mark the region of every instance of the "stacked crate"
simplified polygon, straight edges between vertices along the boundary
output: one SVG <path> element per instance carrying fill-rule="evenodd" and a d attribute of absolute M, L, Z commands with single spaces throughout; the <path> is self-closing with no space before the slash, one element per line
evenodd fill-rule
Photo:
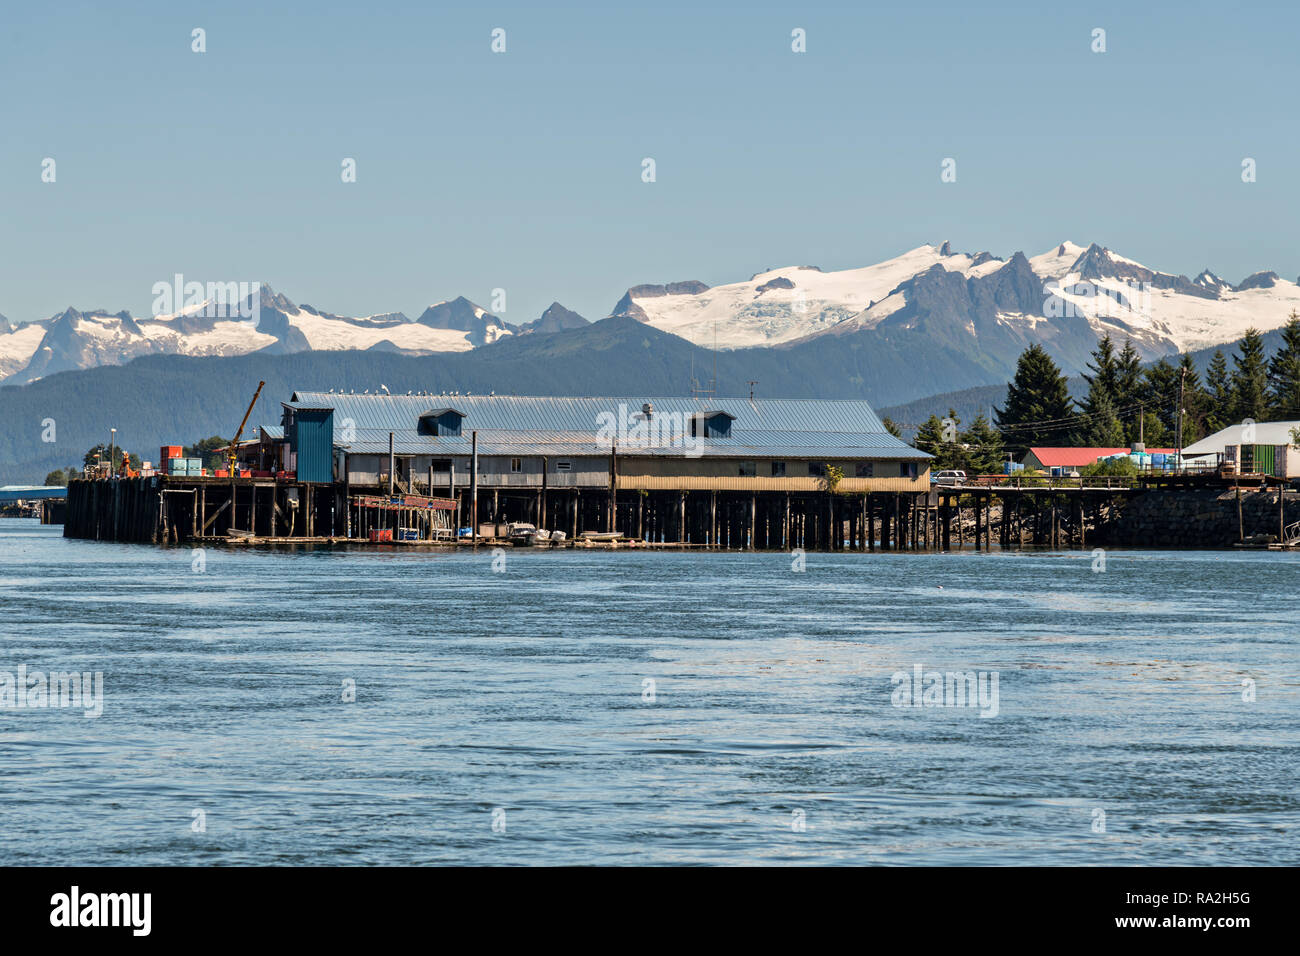
<path fill-rule="evenodd" d="M 202 458 L 195 458 L 173 457 L 167 460 L 168 474 L 175 476 L 202 476 Z"/>

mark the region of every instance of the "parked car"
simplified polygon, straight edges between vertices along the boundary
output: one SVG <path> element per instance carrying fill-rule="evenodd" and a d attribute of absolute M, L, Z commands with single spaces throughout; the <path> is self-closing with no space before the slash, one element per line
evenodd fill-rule
<path fill-rule="evenodd" d="M 931 475 L 931 483 L 935 485 L 950 486 L 963 485 L 967 483 L 967 477 L 965 472 L 961 470 L 942 470 Z"/>

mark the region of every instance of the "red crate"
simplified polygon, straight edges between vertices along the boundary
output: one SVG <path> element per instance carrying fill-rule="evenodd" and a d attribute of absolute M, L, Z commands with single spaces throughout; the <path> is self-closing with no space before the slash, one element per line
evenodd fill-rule
<path fill-rule="evenodd" d="M 393 533 L 392 529 L 371 529 L 369 532 L 369 542 L 391 542 L 393 539 Z"/>
<path fill-rule="evenodd" d="M 178 445 L 165 445 L 160 447 L 160 464 L 165 468 L 166 464 L 169 459 L 182 457 L 183 447 Z"/>

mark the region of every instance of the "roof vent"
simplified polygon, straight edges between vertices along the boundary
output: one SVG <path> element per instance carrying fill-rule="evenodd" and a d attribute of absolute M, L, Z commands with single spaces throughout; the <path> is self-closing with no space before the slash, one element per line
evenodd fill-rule
<path fill-rule="evenodd" d="M 652 419 L 653 415 L 653 405 L 649 402 L 645 402 L 642 407 L 642 413 L 647 420 Z"/>

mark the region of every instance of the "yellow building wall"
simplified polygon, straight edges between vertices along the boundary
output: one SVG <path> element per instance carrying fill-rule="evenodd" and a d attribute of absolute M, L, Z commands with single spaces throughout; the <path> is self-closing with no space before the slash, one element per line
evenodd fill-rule
<path fill-rule="evenodd" d="M 807 475 L 807 461 L 778 459 L 786 461 L 787 475 L 776 477 L 770 475 L 772 459 L 755 459 L 755 476 L 738 476 L 739 461 L 734 459 L 671 459 L 620 460 L 617 487 L 621 490 L 701 490 L 815 492 L 827 490 L 825 479 Z M 877 471 L 894 471 L 895 475 L 867 478 L 851 477 L 860 458 L 846 461 L 827 460 L 829 464 L 837 465 L 846 473 L 835 489 L 843 493 L 857 493 L 891 491 L 906 492 L 928 491 L 930 487 L 928 462 L 917 462 L 918 473 L 916 478 L 897 476 L 900 462 L 887 460 L 872 461 Z"/>

